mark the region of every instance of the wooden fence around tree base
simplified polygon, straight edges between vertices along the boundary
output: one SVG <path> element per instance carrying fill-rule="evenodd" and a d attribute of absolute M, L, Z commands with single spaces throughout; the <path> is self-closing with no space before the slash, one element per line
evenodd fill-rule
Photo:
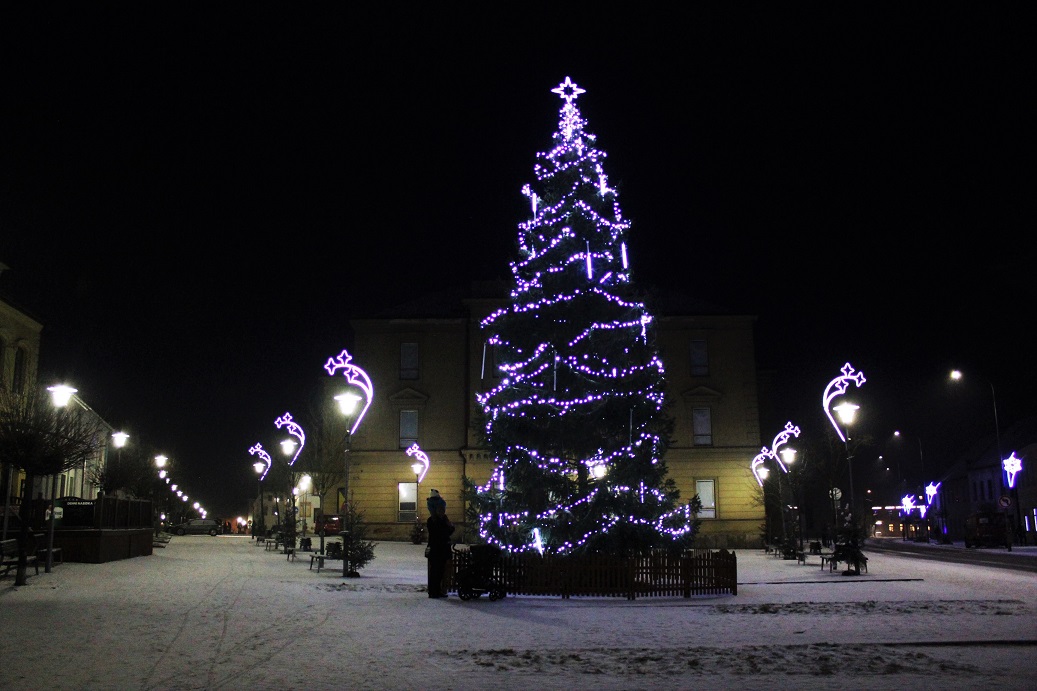
<path fill-rule="evenodd" d="M 451 571 L 455 574 L 465 569 L 473 569 L 482 574 L 490 574 L 504 584 L 506 593 L 513 595 L 539 595 L 568 597 L 624 597 L 629 600 L 647 597 L 690 597 L 700 595 L 737 594 L 737 562 L 735 553 L 727 550 L 696 550 L 680 555 L 661 553 L 630 558 L 602 555 L 574 556 L 544 556 L 537 554 L 503 554 L 490 566 L 475 564 L 468 549 L 455 550 Z"/>

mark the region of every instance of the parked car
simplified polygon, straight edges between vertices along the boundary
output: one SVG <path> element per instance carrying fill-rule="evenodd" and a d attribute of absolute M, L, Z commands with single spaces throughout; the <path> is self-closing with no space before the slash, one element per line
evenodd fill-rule
<path fill-rule="evenodd" d="M 324 514 L 316 516 L 315 521 L 314 533 L 318 536 L 322 535 L 327 536 L 337 535 L 341 533 L 343 524 L 343 516 L 339 515 L 329 515 Z"/>
<path fill-rule="evenodd" d="M 220 534 L 223 530 L 222 523 L 213 519 L 191 519 L 187 521 L 171 528 L 172 532 L 177 535 L 198 534 L 207 534 L 213 536 Z"/>

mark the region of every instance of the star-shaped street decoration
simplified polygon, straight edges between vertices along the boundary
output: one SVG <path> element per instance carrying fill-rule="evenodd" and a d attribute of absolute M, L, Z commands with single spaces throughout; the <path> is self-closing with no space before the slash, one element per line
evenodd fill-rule
<path fill-rule="evenodd" d="M 564 81 L 557 87 L 551 90 L 552 92 L 557 94 L 569 104 L 570 104 L 581 94 L 586 93 L 585 89 L 580 88 L 575 84 L 571 82 L 570 77 L 567 76 Z"/>
<path fill-rule="evenodd" d="M 1003 467 L 1008 477 L 1008 483 L 1010 488 L 1014 488 L 1015 475 L 1022 470 L 1022 459 L 1017 458 L 1013 450 L 1009 458 L 1003 459 Z"/>

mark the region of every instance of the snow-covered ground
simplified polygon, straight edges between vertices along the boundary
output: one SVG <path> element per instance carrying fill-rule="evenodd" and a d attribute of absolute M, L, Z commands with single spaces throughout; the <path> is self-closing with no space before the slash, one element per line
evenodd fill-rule
<path fill-rule="evenodd" d="M 378 543 L 375 558 L 356 578 L 342 579 L 341 566 L 316 572 L 305 555 L 293 562 L 243 536 L 178 536 L 152 556 L 101 564 L 57 563 L 50 574 L 31 575 L 27 587 L 13 588 L 13 575 L 0 580 L 0 689 L 21 689 L 646 689 L 723 688 L 770 689 L 795 685 L 815 689 L 989 688 L 1037 689 L 1037 579 L 1032 572 L 945 563 L 870 551 L 867 575 L 848 577 L 821 568 L 766 556 L 757 550 L 739 550 L 739 595 L 687 599 L 577 599 L 510 597 L 500 601 L 426 598 L 423 547 L 406 543 Z"/>

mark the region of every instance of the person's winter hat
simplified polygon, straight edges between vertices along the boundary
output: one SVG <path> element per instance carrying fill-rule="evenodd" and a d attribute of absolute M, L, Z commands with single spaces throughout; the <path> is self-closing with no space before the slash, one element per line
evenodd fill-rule
<path fill-rule="evenodd" d="M 426 502 L 430 515 L 436 513 L 437 508 L 442 508 L 445 512 L 446 504 L 445 500 L 441 496 L 437 489 L 432 489 Z"/>

